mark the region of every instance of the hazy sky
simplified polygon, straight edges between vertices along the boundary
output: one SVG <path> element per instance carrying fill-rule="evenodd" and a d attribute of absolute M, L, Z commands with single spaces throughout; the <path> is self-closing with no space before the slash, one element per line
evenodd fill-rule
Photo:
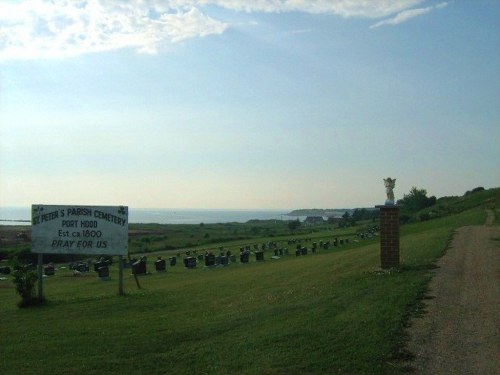
<path fill-rule="evenodd" d="M 127 205 L 131 207 L 184 208 L 300 208 L 367 207 L 385 203 L 384 177 L 397 178 L 395 193 L 398 200 L 414 186 L 427 189 L 430 196 L 460 195 L 475 187 L 500 187 L 500 1 L 340 0 L 158 0 L 128 1 L 116 0 L 18 1 L 0 0 L 0 206 L 28 206 L 33 203 L 54 204 Z"/>

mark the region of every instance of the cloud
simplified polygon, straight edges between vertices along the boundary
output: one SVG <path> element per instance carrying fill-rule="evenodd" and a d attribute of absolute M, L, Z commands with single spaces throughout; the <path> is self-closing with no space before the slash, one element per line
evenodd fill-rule
<path fill-rule="evenodd" d="M 125 3 L 118 0 L 60 1 L 48 2 L 40 0 L 30 0 L 25 2 L 0 4 L 0 60 L 15 59 L 29 59 L 69 57 L 85 53 L 106 51 L 124 48 L 135 48 L 138 52 L 155 53 L 163 43 L 175 43 L 191 38 L 223 33 L 228 25 L 203 14 L 199 9 L 192 7 L 171 8 L 167 11 L 146 2 Z"/>
<path fill-rule="evenodd" d="M 444 2 L 433 6 L 422 8 L 418 8 L 406 10 L 399 13 L 394 17 L 389 19 L 383 20 L 371 26 L 371 28 L 376 28 L 381 26 L 392 25 L 396 25 L 407 21 L 411 19 L 430 12 L 436 9 L 441 9 L 448 5 L 448 3 Z"/>
<path fill-rule="evenodd" d="M 332 14 L 348 18 L 349 17 L 378 18 L 385 17 L 416 5 L 424 0 L 401 0 L 397 1 L 387 0 L 285 0 L 200 0 L 192 0 L 190 1 L 177 1 L 183 3 L 189 2 L 193 6 L 200 3 L 216 5 L 224 8 L 238 11 L 253 12 L 265 12 L 272 13 L 298 11 L 299 12 Z"/>
<path fill-rule="evenodd" d="M 356 17 L 367 18 L 383 18 L 399 13 L 394 19 L 382 21 L 373 27 L 401 22 L 429 11 L 433 8 L 409 9 L 424 0 L 336 0 L 173 0 L 23 0 L 15 2 L 0 2 L 0 60 L 19 59 L 64 58 L 84 54 L 128 48 L 144 53 L 155 54 L 165 46 L 193 38 L 221 34 L 231 25 L 207 15 L 208 7 L 212 10 L 217 7 L 240 12 L 267 12 L 278 13 L 295 11 L 316 14 L 331 14 L 346 18 Z"/>

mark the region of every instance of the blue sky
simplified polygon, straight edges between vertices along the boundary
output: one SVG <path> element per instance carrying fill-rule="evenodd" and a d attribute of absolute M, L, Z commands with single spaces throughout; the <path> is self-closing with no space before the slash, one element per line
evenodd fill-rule
<path fill-rule="evenodd" d="M 0 1 L 0 206 L 28 206 L 33 203 L 110 205 L 123 204 L 133 207 L 196 208 L 300 208 L 369 207 L 386 201 L 382 178 L 396 177 L 396 200 L 416 185 L 434 196 L 459 195 L 477 186 L 500 187 L 500 1 L 331 1 L 279 0 L 71 1 L 21 1 Z"/>

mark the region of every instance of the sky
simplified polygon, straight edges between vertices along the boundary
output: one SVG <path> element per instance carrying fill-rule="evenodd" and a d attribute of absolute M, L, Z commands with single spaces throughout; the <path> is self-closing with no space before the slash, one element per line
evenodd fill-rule
<path fill-rule="evenodd" d="M 500 186 L 500 1 L 352 0 L 145 0 L 139 1 L 103 0 L 0 0 L 0 206 L 28 206 L 36 204 L 126 205 L 138 208 L 203 208 L 272 209 L 373 207 L 386 201 L 383 177 L 396 178 L 395 197 L 400 200 L 413 186 L 427 190 L 428 196 L 462 195 L 478 185 L 487 188 Z"/>

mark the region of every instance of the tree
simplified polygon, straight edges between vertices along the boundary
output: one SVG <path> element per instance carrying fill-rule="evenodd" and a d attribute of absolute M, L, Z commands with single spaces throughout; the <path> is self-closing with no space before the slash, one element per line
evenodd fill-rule
<path fill-rule="evenodd" d="M 288 223 L 288 228 L 291 230 L 289 231 L 294 231 L 300 227 L 301 225 L 301 223 L 298 218 L 297 219 Z"/>
<path fill-rule="evenodd" d="M 427 191 L 424 189 L 419 189 L 413 186 L 409 193 L 410 194 L 405 194 L 403 198 L 398 203 L 403 205 L 405 210 L 411 212 L 416 212 L 423 209 L 428 207 L 436 203 L 436 198 L 432 197 L 428 198 L 427 195 Z"/>
<path fill-rule="evenodd" d="M 341 219 L 338 224 L 338 227 L 341 228 L 352 226 L 356 225 L 355 224 L 355 221 L 353 217 L 350 215 L 348 211 L 344 211 L 346 212 L 343 214 Z"/>

